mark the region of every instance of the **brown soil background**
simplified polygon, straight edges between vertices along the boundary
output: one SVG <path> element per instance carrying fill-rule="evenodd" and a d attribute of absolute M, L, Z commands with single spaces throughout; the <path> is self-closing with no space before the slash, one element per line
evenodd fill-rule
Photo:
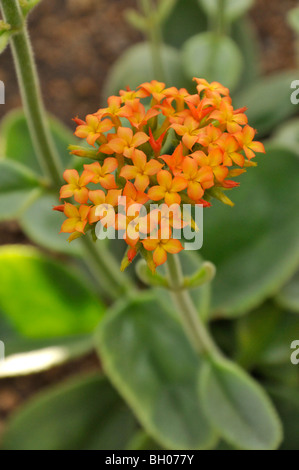
<path fill-rule="evenodd" d="M 123 13 L 126 7 L 136 7 L 136 0 L 44 0 L 31 16 L 29 24 L 37 63 L 41 78 L 43 93 L 47 109 L 70 126 L 73 115 L 83 116 L 99 107 L 101 91 L 109 67 L 126 48 L 139 40 L 141 36 L 125 23 Z M 285 20 L 286 12 L 297 4 L 297 0 L 258 0 L 250 14 L 257 31 L 261 49 L 264 73 L 269 74 L 275 71 L 295 67 L 294 36 Z M 61 381 L 72 375 L 98 369 L 100 364 L 93 354 L 81 360 L 74 361 L 66 366 L 54 368 L 47 372 L 28 377 L 0 380 L 0 434 L 8 417 L 20 404 L 40 390 L 48 386 Z M 0 119 L 7 111 L 21 105 L 10 51 L 6 50 L 0 58 L 0 79 L 6 84 L 6 105 L 0 107 Z M 0 224 L 0 245 L 11 243 L 29 243 L 15 222 Z"/>

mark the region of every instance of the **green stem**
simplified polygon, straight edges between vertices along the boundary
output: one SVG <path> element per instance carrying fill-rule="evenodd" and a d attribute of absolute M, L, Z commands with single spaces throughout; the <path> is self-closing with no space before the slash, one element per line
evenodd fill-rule
<path fill-rule="evenodd" d="M 63 168 L 49 129 L 45 110 L 40 89 L 40 84 L 26 23 L 23 17 L 19 4 L 17 0 L 1 0 L 1 10 L 5 21 L 11 25 L 12 29 L 17 32 L 11 37 L 11 43 L 17 74 L 26 116 L 35 150 L 45 175 L 49 177 L 54 187 L 58 189 L 61 185 Z M 121 294 L 125 293 L 131 293 L 132 289 L 127 279 L 120 271 L 114 258 L 105 250 L 98 250 L 88 235 L 81 239 L 86 251 L 90 266 L 94 273 L 97 281 L 101 280 L 100 284 L 106 291 L 108 297 L 116 297 Z"/>
<path fill-rule="evenodd" d="M 82 240 L 84 243 L 85 252 L 90 266 L 93 270 L 102 288 L 108 293 L 110 298 L 118 299 L 122 295 L 131 296 L 134 292 L 134 288 L 125 275 L 120 270 L 113 257 L 109 251 L 104 249 L 102 253 L 98 250 L 95 249 L 95 244 L 91 238 L 87 235 Z"/>
<path fill-rule="evenodd" d="M 156 79 L 161 81 L 165 81 L 165 75 L 163 61 L 161 51 L 162 51 L 163 39 L 159 21 L 155 15 L 155 11 L 156 7 L 153 5 L 152 0 L 141 0 L 141 3 L 144 14 L 147 17 L 148 21 L 147 37 L 151 47 L 152 58 L 154 74 Z"/>
<path fill-rule="evenodd" d="M 172 290 L 172 296 L 174 304 L 181 318 L 182 323 L 191 343 L 196 351 L 201 354 L 205 354 L 212 357 L 222 355 L 209 333 L 205 325 L 200 317 L 188 291 L 183 289 L 182 288 L 184 280 L 181 266 L 178 255 L 169 255 L 166 266 L 169 284 Z"/>
<path fill-rule="evenodd" d="M 225 34 L 226 30 L 225 11 L 225 4 L 226 0 L 218 0 L 218 13 L 217 22 L 216 31 L 218 35 L 222 35 Z"/>
<path fill-rule="evenodd" d="M 26 23 L 23 17 L 21 9 L 17 0 L 1 0 L 1 8 L 4 19 L 16 32 L 11 39 L 11 45 L 26 117 L 31 135 L 40 164 L 44 172 L 53 182 L 57 186 L 61 185 L 62 171 L 59 156 L 52 141 L 42 101 L 39 81 L 33 55 L 32 49 L 27 30 Z"/>

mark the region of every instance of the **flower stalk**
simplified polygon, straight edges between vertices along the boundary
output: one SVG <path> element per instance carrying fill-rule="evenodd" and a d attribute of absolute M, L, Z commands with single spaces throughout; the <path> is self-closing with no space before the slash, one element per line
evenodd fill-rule
<path fill-rule="evenodd" d="M 152 57 L 153 69 L 156 80 L 165 81 L 165 74 L 161 50 L 163 42 L 162 34 L 160 25 L 155 11 L 155 7 L 152 2 L 152 0 L 141 0 L 141 4 L 142 8 L 144 14 L 147 19 L 148 25 L 146 32 L 151 47 Z"/>
<path fill-rule="evenodd" d="M 26 22 L 23 16 L 20 5 L 17 0 L 1 0 L 1 8 L 4 19 L 7 23 L 11 25 L 11 29 L 16 32 L 11 37 L 10 41 L 20 89 L 25 113 L 33 142 L 40 165 L 45 174 L 53 182 L 54 186 L 58 186 L 61 181 L 62 169 L 57 151 L 51 137 L 49 128 L 41 95 L 40 85 L 34 60 L 32 48 L 27 30 Z"/>
<path fill-rule="evenodd" d="M 3 17 L 15 32 L 11 37 L 10 41 L 25 113 L 34 147 L 42 169 L 44 173 L 50 180 L 54 189 L 61 185 L 63 171 L 59 155 L 57 151 L 50 132 L 42 97 L 40 84 L 26 23 L 19 4 L 17 0 L 1 0 L 0 4 Z M 96 278 L 109 297 L 115 298 L 132 290 L 131 286 L 128 280 L 124 275 L 120 273 L 117 265 L 113 257 L 107 254 L 107 250 L 98 250 L 88 237 L 83 237 L 82 242 L 87 253 L 90 267 Z"/>
<path fill-rule="evenodd" d="M 189 291 L 184 288 L 184 279 L 180 262 L 178 255 L 175 255 L 168 257 L 166 266 L 168 282 L 172 292 L 171 294 L 176 311 L 180 314 L 181 321 L 188 337 L 195 350 L 200 354 L 212 357 L 217 357 L 222 354 L 214 342 L 201 318 L 191 298 Z"/>

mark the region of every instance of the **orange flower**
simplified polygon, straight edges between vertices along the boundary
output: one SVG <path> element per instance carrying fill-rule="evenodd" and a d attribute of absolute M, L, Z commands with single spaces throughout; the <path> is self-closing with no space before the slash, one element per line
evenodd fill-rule
<path fill-rule="evenodd" d="M 86 187 L 92 180 L 91 176 L 88 172 L 84 171 L 80 177 L 77 170 L 68 169 L 64 171 L 63 177 L 68 184 L 63 186 L 60 191 L 60 199 L 68 198 L 74 196 L 74 199 L 81 204 L 85 204 L 88 200 L 88 195 L 89 191 Z"/>
<path fill-rule="evenodd" d="M 133 204 L 137 204 L 144 205 L 149 200 L 149 196 L 143 192 L 142 191 L 138 191 L 132 183 L 128 181 L 126 184 L 122 194 L 123 198 L 124 197 L 123 201 L 122 198 L 120 202 L 121 205 L 125 205 L 128 207 Z"/>
<path fill-rule="evenodd" d="M 166 170 L 161 170 L 157 175 L 159 186 L 154 186 L 149 189 L 148 194 L 149 198 L 154 201 L 158 201 L 164 199 L 167 205 L 177 204 L 181 204 L 181 197 L 178 193 L 184 190 L 187 186 L 187 181 L 183 178 L 179 176 L 172 178 L 171 173 Z"/>
<path fill-rule="evenodd" d="M 122 109 L 122 101 L 121 97 L 117 96 L 112 96 L 108 98 L 108 107 L 106 108 L 99 109 L 95 115 L 99 118 L 101 118 L 107 115 L 112 116 L 110 117 L 118 116 Z"/>
<path fill-rule="evenodd" d="M 123 127 L 118 128 L 116 137 L 112 138 L 108 143 L 101 146 L 99 150 L 103 153 L 110 154 L 116 153 L 117 154 L 123 155 L 128 158 L 131 158 L 134 149 L 140 146 L 148 141 L 149 137 L 143 132 L 137 132 L 134 136 L 132 129 Z"/>
<path fill-rule="evenodd" d="M 112 208 L 118 206 L 118 198 L 121 197 L 121 190 L 109 190 L 107 195 L 101 190 L 89 191 L 89 198 L 91 202 L 95 205 L 90 209 L 89 216 L 89 223 L 92 224 L 97 222 L 105 217 L 106 221 L 111 220 L 109 226 L 113 225 L 115 218 L 115 212 Z M 97 214 L 99 206 L 103 208 L 102 215 Z M 105 214 L 104 209 L 107 209 Z"/>
<path fill-rule="evenodd" d="M 95 142 L 102 137 L 103 133 L 104 133 L 112 129 L 113 125 L 112 121 L 110 119 L 106 119 L 101 122 L 98 117 L 94 115 L 86 115 L 86 123 L 79 125 L 75 131 L 75 135 L 80 138 L 86 138 L 88 144 L 94 146 Z"/>
<path fill-rule="evenodd" d="M 153 251 L 153 259 L 156 266 L 164 264 L 167 260 L 167 253 L 174 254 L 178 253 L 184 249 L 180 241 L 176 239 L 159 239 L 159 234 L 157 239 L 151 238 L 146 239 L 141 241 L 144 248 L 148 251 Z"/>
<path fill-rule="evenodd" d="M 182 165 L 184 158 L 183 150 L 183 146 L 181 142 L 175 149 L 172 155 L 164 155 L 160 157 L 167 164 L 174 176 L 175 176 L 179 175 L 182 171 Z"/>
<path fill-rule="evenodd" d="M 189 157 L 186 157 L 183 163 L 183 175 L 186 182 L 187 180 L 187 194 L 191 199 L 196 201 L 200 199 L 204 194 L 204 190 L 213 186 L 214 184 L 214 177 L 212 169 L 210 166 L 204 166 L 199 169 L 195 160 Z"/>
<path fill-rule="evenodd" d="M 75 206 L 65 202 L 64 213 L 68 218 L 63 223 L 61 228 L 61 232 L 65 233 L 69 233 L 78 232 L 84 234 L 84 229 L 87 223 L 87 218 L 89 213 L 90 207 L 85 205 L 80 205 L 79 209 Z"/>
<path fill-rule="evenodd" d="M 135 180 L 135 187 L 140 191 L 144 192 L 148 185 L 150 181 L 149 176 L 152 176 L 158 173 L 158 171 L 164 166 L 160 163 L 154 159 L 148 161 L 145 153 L 139 150 L 135 150 L 132 156 L 133 165 L 126 165 L 121 169 L 120 176 L 128 180 L 133 179 Z"/>
<path fill-rule="evenodd" d="M 141 103 L 139 99 L 135 99 L 135 100 L 127 102 L 124 107 L 120 110 L 119 116 L 127 118 L 131 125 L 136 128 L 139 129 L 145 126 L 148 122 L 151 119 L 159 114 L 159 110 L 151 108 L 146 113 L 145 108 Z"/>
<path fill-rule="evenodd" d="M 145 216 L 140 216 L 138 212 L 140 212 L 141 206 L 134 215 L 117 214 L 116 223 L 116 229 L 124 232 L 123 238 L 130 247 L 135 247 L 140 239 L 140 233 L 145 235 L 148 233 L 150 225 L 149 221 L 150 213 Z"/>
<path fill-rule="evenodd" d="M 160 154 L 163 144 L 165 136 L 168 130 L 164 131 L 157 140 L 154 137 L 151 128 L 149 128 L 149 133 L 150 137 L 149 142 L 150 145 L 154 151 L 156 157 L 158 157 Z"/>
<path fill-rule="evenodd" d="M 191 116 L 188 116 L 182 125 L 174 123 L 171 126 L 179 136 L 182 136 L 182 141 L 187 148 L 191 150 L 192 150 L 192 148 L 198 140 L 198 136 L 200 132 L 199 126 L 199 122 Z"/>
<path fill-rule="evenodd" d="M 141 98 L 145 97 L 145 93 L 140 90 L 131 90 L 130 87 L 127 87 L 126 90 L 120 90 L 120 92 L 119 92 L 122 102 L 122 103 L 126 103 L 128 101 L 133 101 L 134 99 Z"/>
<path fill-rule="evenodd" d="M 233 107 L 226 99 L 222 99 L 219 110 L 216 110 L 211 113 L 210 118 L 217 120 L 220 124 L 225 126 L 229 133 L 234 134 L 242 129 L 241 125 L 246 125 L 248 121 L 247 117 L 245 114 L 234 111 Z"/>
<path fill-rule="evenodd" d="M 114 175 L 110 174 L 115 171 L 118 167 L 118 163 L 116 159 L 111 157 L 112 158 L 106 158 L 102 166 L 97 162 L 90 164 L 84 165 L 87 174 L 90 175 L 92 183 L 96 184 L 100 183 L 103 188 L 108 189 L 116 189 L 117 187 L 114 176 Z"/>
<path fill-rule="evenodd" d="M 193 78 L 195 82 L 196 81 L 198 85 L 197 86 L 197 90 L 199 94 L 203 91 L 204 91 L 206 96 L 209 97 L 214 97 L 215 95 L 216 94 L 226 96 L 230 95 L 229 94 L 229 89 L 225 87 L 219 83 L 215 81 L 211 83 L 209 83 L 204 79 Z"/>
<path fill-rule="evenodd" d="M 247 170 L 245 168 L 256 166 L 252 159 L 256 152 L 265 152 L 263 144 L 254 141 L 256 131 L 247 124 L 246 108 L 234 109 L 228 89 L 217 82 L 208 83 L 205 79 L 195 78 L 198 91 L 190 95 L 186 89 L 166 88 L 165 84 L 154 80 L 140 85 L 137 90 L 121 90 L 119 95 L 109 97 L 107 107 L 101 108 L 94 114 L 87 115 L 85 121 L 75 117 L 77 136 L 86 139 L 90 147 L 70 146 L 71 152 L 83 157 L 93 159 L 94 163 L 85 165 L 81 175 L 75 170 L 65 170 L 64 177 L 67 183 L 61 189 L 60 198 L 72 197 L 82 205 L 78 208 L 69 204 L 61 205 L 53 208 L 66 214 L 67 218 L 62 227 L 63 231 L 70 230 L 72 240 L 82 235 L 84 231 L 94 230 L 94 225 L 100 221 L 104 227 L 111 227 L 124 231 L 124 240 L 129 246 L 120 268 L 124 270 L 138 253 L 144 256 L 151 270 L 166 261 L 168 253 L 179 252 L 183 247 L 179 241 L 174 239 L 175 230 L 189 226 L 196 229 L 196 222 L 190 217 L 182 216 L 181 201 L 194 205 L 211 206 L 210 199 L 218 199 L 226 204 L 234 205 L 224 193 L 240 184 L 232 180 Z M 164 143 L 172 149 L 167 154 L 161 155 Z M 138 217 L 130 212 L 137 209 Z M 153 208 L 152 201 L 158 202 Z"/>
<path fill-rule="evenodd" d="M 210 166 L 217 180 L 221 182 L 227 177 L 229 171 L 227 167 L 223 165 L 223 152 L 219 149 L 212 149 L 208 155 L 201 151 L 194 152 L 191 156 L 197 163 L 201 167 Z"/>
<path fill-rule="evenodd" d="M 244 166 L 244 156 L 239 153 L 240 149 L 241 150 L 240 146 L 237 141 L 233 136 L 229 135 L 227 135 L 219 144 L 224 153 L 223 154 L 223 159 L 224 165 L 229 166 L 233 166 L 231 165 L 235 164 L 242 167 Z"/>
<path fill-rule="evenodd" d="M 150 82 L 148 82 L 143 84 L 138 87 L 144 94 L 144 97 L 150 96 L 152 95 L 154 99 L 157 103 L 160 103 L 165 97 L 165 92 L 164 94 L 165 89 L 165 85 L 164 83 L 154 80 Z"/>
<path fill-rule="evenodd" d="M 254 142 L 253 140 L 255 136 L 256 132 L 254 129 L 247 125 L 244 128 L 241 132 L 236 133 L 235 136 L 240 145 L 243 149 L 246 155 L 246 156 L 249 160 L 256 156 L 254 152 L 265 153 L 265 149 L 263 144 L 259 142 Z"/>
<path fill-rule="evenodd" d="M 207 147 L 210 152 L 213 148 L 218 148 L 219 144 L 219 142 L 223 134 L 221 130 L 211 124 L 208 125 L 208 126 L 202 129 L 201 130 L 200 134 L 199 134 L 197 142 L 204 147 Z"/>

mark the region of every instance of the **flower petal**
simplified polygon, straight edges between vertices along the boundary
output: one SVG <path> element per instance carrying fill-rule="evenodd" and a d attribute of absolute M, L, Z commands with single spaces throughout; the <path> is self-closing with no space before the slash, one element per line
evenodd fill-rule
<path fill-rule="evenodd" d="M 178 204 L 178 206 L 181 202 L 181 198 L 179 194 L 175 192 L 166 192 L 165 195 L 165 203 L 169 206 L 171 206 L 173 204 Z"/>
<path fill-rule="evenodd" d="M 144 247 L 147 251 L 152 251 L 156 249 L 159 244 L 159 239 L 149 238 L 141 241 Z"/>
<path fill-rule="evenodd" d="M 76 206 L 73 205 L 69 203 L 65 203 L 64 208 L 64 214 L 69 218 L 79 218 L 79 212 Z"/>
<path fill-rule="evenodd" d="M 159 266 L 163 264 L 167 261 L 167 254 L 163 247 L 159 246 L 155 249 L 153 256 L 153 259 L 156 266 Z"/>
<path fill-rule="evenodd" d="M 203 196 L 204 192 L 200 183 L 196 182 L 193 181 L 188 184 L 188 188 L 187 193 L 190 198 L 195 201 L 199 200 Z"/>
<path fill-rule="evenodd" d="M 116 158 L 115 158 L 110 157 L 105 159 L 102 168 L 104 174 L 105 174 L 114 172 L 117 168 L 118 166 L 118 162 Z"/>
<path fill-rule="evenodd" d="M 89 193 L 88 189 L 84 187 L 85 188 L 79 188 L 74 190 L 74 200 L 81 204 L 85 204 L 88 201 Z"/>
<path fill-rule="evenodd" d="M 164 249 L 169 253 L 174 254 L 178 253 L 183 250 L 183 247 L 181 243 L 178 239 L 170 239 L 167 243 L 163 245 Z"/>
<path fill-rule="evenodd" d="M 138 169 L 135 166 L 131 165 L 127 165 L 123 167 L 120 172 L 120 176 L 128 180 L 135 179 L 138 173 Z"/>
<path fill-rule="evenodd" d="M 63 174 L 63 179 L 64 177 L 65 181 L 71 184 L 77 185 L 79 181 L 79 175 L 77 170 L 71 169 L 67 169 L 69 170 L 65 170 Z"/>
<path fill-rule="evenodd" d="M 102 204 L 105 203 L 106 196 L 105 195 L 104 191 L 100 190 L 96 190 L 92 191 L 89 191 L 89 199 L 96 205 Z"/>
<path fill-rule="evenodd" d="M 147 141 L 151 138 L 144 133 L 142 132 L 137 132 L 134 136 L 132 140 L 132 142 L 131 146 L 134 147 L 138 147 L 147 142 Z"/>
<path fill-rule="evenodd" d="M 138 173 L 136 176 L 136 178 L 134 184 L 138 191 L 143 191 L 143 193 L 149 184 L 149 177 L 146 175 L 145 175 Z"/>
<path fill-rule="evenodd" d="M 158 201 L 164 198 L 165 194 L 165 188 L 160 186 L 153 186 L 155 187 L 151 187 L 148 192 L 148 196 L 151 200 L 156 201 Z"/>
<path fill-rule="evenodd" d="M 146 164 L 144 173 L 147 175 L 151 176 L 156 174 L 160 171 L 163 166 L 163 164 L 159 163 L 157 160 L 153 159 Z"/>
<path fill-rule="evenodd" d="M 171 187 L 171 191 L 175 192 L 179 192 L 187 188 L 188 183 L 186 179 L 182 177 L 178 176 L 177 176 L 173 179 Z"/>
<path fill-rule="evenodd" d="M 60 199 L 64 199 L 67 198 L 72 197 L 74 193 L 74 189 L 72 185 L 68 184 L 61 187 L 60 192 Z"/>

